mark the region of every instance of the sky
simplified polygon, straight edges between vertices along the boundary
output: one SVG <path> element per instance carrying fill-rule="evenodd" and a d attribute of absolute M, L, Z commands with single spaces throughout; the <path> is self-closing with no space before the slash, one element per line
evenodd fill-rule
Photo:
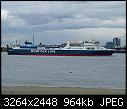
<path fill-rule="evenodd" d="M 6 44 L 15 44 L 15 43 L 17 39 L 18 43 L 22 44 L 27 40 L 32 41 L 33 35 L 34 33 L 35 44 L 39 44 L 40 41 L 44 44 L 60 44 L 65 42 L 69 40 L 95 40 L 99 41 L 101 45 L 105 45 L 106 42 L 111 41 L 112 41 L 114 37 L 118 37 L 121 38 L 122 45 L 125 45 L 126 35 L 126 2 L 124 1 L 2 1 L 1 4 L 1 42 L 3 45 Z"/>

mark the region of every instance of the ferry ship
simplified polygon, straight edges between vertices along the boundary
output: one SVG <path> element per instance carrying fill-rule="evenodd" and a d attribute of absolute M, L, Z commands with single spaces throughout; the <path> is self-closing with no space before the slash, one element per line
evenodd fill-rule
<path fill-rule="evenodd" d="M 7 51 L 8 55 L 27 55 L 44 56 L 111 56 L 114 52 L 113 50 L 104 48 L 105 47 L 99 47 L 99 42 L 97 41 L 91 40 L 93 41 L 67 41 L 67 42 L 60 45 L 44 45 L 40 44 L 38 45 L 34 45 L 34 43 L 25 41 L 25 45 L 18 45 L 12 46 L 14 45 L 8 46 L 7 44 Z"/>

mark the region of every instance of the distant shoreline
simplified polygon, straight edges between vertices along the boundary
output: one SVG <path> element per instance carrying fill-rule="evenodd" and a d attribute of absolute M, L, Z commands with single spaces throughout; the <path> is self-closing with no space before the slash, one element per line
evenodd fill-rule
<path fill-rule="evenodd" d="M 68 95 L 66 94 L 73 95 L 77 95 L 75 94 L 84 95 L 114 95 L 118 94 L 121 95 L 125 95 L 126 93 L 126 89 L 115 89 L 99 88 L 86 88 L 70 87 L 47 87 L 31 86 L 27 86 L 29 87 L 23 86 L 3 86 L 1 87 L 2 89 L 2 95 L 19 95 L 17 94 L 26 95 L 46 95 L 50 94 L 49 95 L 53 94 L 56 95 L 63 94 Z"/>

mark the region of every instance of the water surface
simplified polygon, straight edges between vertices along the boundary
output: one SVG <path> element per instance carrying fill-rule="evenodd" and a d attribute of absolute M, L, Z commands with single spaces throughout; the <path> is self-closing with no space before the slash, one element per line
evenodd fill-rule
<path fill-rule="evenodd" d="M 111 56 L 97 56 L 93 57 L 89 56 L 25 56 L 11 55 L 7 55 L 7 53 L 2 53 L 2 62 L 1 66 L 2 85 L 5 86 L 36 86 L 57 87 L 75 87 L 96 88 L 98 87 L 103 88 L 125 88 L 125 84 L 126 82 L 125 77 L 126 73 L 125 65 L 126 55 L 124 54 L 114 54 Z"/>

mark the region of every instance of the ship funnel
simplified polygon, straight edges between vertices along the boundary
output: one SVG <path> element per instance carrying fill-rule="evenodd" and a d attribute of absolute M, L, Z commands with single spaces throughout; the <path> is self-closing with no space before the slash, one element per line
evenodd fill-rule
<path fill-rule="evenodd" d="M 70 47 L 70 41 L 67 41 L 67 47 Z"/>

